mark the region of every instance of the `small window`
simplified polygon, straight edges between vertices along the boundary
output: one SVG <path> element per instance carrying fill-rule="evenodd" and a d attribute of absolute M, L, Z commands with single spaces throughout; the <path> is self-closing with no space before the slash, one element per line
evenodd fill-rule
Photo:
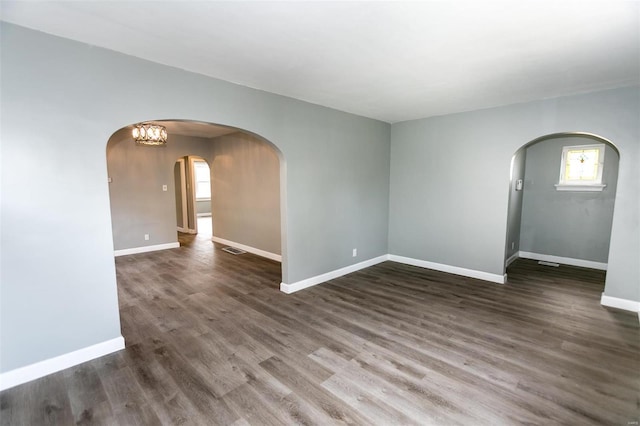
<path fill-rule="evenodd" d="M 606 185 L 602 184 L 602 178 L 605 149 L 604 144 L 595 144 L 591 145 L 567 146 L 563 147 L 559 183 L 555 185 L 557 190 L 564 191 L 602 191 Z"/>
<path fill-rule="evenodd" d="M 196 199 L 201 200 L 210 199 L 211 197 L 210 170 L 208 164 L 204 161 L 200 160 L 196 160 L 192 163 L 194 164 L 195 178 Z"/>

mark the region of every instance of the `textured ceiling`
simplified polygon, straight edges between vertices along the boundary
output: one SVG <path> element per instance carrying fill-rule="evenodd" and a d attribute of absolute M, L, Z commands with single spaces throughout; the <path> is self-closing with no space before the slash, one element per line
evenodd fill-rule
<path fill-rule="evenodd" d="M 635 84 L 640 80 L 640 3 L 634 1 L 562 2 L 539 1 L 483 2 L 200 2 L 182 1 L 148 2 L 110 1 L 64 2 L 2 1 L 0 19 L 16 24 L 236 83 L 389 122 L 393 122 Z"/>

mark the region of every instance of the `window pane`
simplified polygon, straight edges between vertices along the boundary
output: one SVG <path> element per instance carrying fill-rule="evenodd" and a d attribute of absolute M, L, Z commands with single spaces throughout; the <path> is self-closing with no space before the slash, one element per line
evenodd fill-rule
<path fill-rule="evenodd" d="M 196 198 L 210 198 L 211 196 L 210 186 L 209 182 L 197 182 L 196 187 Z"/>
<path fill-rule="evenodd" d="M 196 198 L 200 199 L 205 198 L 211 198 L 210 173 L 209 167 L 207 163 L 203 161 L 194 161 L 194 169 L 196 189 Z"/>
<path fill-rule="evenodd" d="M 599 149 L 586 149 L 584 150 L 571 150 L 567 152 L 566 160 L 565 181 L 593 181 L 597 179 L 598 175 L 598 165 Z"/>
<path fill-rule="evenodd" d="M 195 161 L 197 162 L 194 162 L 195 167 L 196 179 L 198 181 L 209 181 L 209 175 L 210 175 L 208 166 L 205 162 L 199 161 Z"/>

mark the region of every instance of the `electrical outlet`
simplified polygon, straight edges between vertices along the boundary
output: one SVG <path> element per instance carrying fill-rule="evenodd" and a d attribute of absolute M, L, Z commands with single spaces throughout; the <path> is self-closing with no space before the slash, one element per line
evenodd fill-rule
<path fill-rule="evenodd" d="M 515 246 L 515 244 L 513 241 L 511 244 L 511 249 L 513 250 Z"/>
<path fill-rule="evenodd" d="M 147 241 L 149 240 L 149 234 L 144 234 L 144 240 Z"/>
<path fill-rule="evenodd" d="M 165 184 L 163 185 L 162 186 L 162 190 L 166 192 L 168 190 L 168 186 Z"/>
<path fill-rule="evenodd" d="M 352 256 L 355 257 L 357 256 L 357 250 L 355 247 L 352 252 Z"/>

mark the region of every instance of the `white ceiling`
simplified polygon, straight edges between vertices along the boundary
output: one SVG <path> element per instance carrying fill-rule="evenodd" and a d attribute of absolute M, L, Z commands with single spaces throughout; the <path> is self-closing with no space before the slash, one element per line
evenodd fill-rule
<path fill-rule="evenodd" d="M 394 122 L 640 83 L 640 3 L 636 1 L 560 1 L 462 2 L 458 1 L 402 2 L 277 2 L 130 1 L 39 2 L 2 0 L 0 19 L 20 25 L 255 88 L 389 122 Z"/>

